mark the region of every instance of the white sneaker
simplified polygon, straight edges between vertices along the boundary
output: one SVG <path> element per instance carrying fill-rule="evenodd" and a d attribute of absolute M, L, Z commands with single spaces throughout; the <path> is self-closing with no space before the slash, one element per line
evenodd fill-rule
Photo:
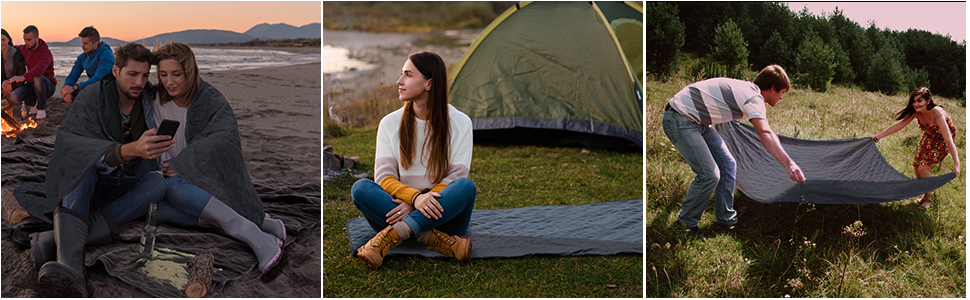
<path fill-rule="evenodd" d="M 35 119 L 42 119 L 46 118 L 46 114 L 45 110 L 37 110 L 36 113 Z"/>
<path fill-rule="evenodd" d="M 38 109 L 37 111 L 36 107 L 30 107 L 30 111 L 29 114 L 33 114 L 37 113 Z"/>

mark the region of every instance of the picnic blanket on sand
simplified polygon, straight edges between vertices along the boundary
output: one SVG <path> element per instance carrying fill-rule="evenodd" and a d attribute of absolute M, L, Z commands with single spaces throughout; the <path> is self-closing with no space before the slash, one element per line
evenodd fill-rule
<path fill-rule="evenodd" d="M 783 202 L 825 204 L 862 204 L 890 202 L 918 196 L 941 187 L 956 177 L 954 173 L 916 179 L 909 178 L 892 167 L 885 159 L 870 137 L 839 140 L 809 140 L 778 136 L 783 148 L 802 169 L 807 178 L 805 183 L 797 183 L 789 179 L 787 172 L 763 147 L 753 127 L 735 121 L 715 125 L 716 129 L 737 162 L 736 183 L 739 189 L 754 200 L 764 203 Z"/>
<path fill-rule="evenodd" d="M 214 256 L 216 272 L 212 273 L 212 288 L 209 296 L 219 296 L 229 281 L 240 280 L 239 289 L 251 282 L 257 282 L 256 257 L 245 243 L 231 238 L 220 229 L 208 227 L 196 227 L 186 228 L 163 224 L 158 226 L 154 258 L 148 261 L 138 259 L 138 249 L 142 228 L 145 224 L 145 218 L 140 218 L 119 227 L 119 238 L 104 246 L 87 247 L 85 263 L 88 268 L 99 268 L 101 264 L 109 274 L 154 297 L 185 297 L 183 290 L 186 279 L 185 263 L 195 254 L 210 253 Z M 318 227 L 320 212 L 320 183 L 291 184 L 268 178 L 253 177 L 252 182 L 264 205 L 265 212 L 283 221 L 288 233 L 284 248 L 284 256 L 291 262 L 283 268 L 297 268 L 305 262 L 312 259 L 304 252 L 311 252 L 300 244 L 295 250 L 292 246 L 302 230 Z M 24 142 L 20 141 L 3 149 L 3 188 L 15 187 L 14 192 L 22 206 L 29 211 L 45 210 L 37 204 L 42 203 L 45 198 L 44 184 L 35 181 L 43 181 L 46 170 L 45 160 L 31 157 L 49 157 L 54 137 L 46 137 Z M 32 232 L 52 229 L 48 216 L 37 216 L 12 225 L 4 220 L 2 229 L 4 239 Z M 314 269 L 312 273 L 317 275 L 311 278 L 318 278 L 320 270 Z M 318 293 L 297 297 L 319 297 Z M 21 251 L 30 251 L 28 246 Z"/>
<path fill-rule="evenodd" d="M 574 206 L 540 206 L 506 209 L 474 209 L 466 236 L 472 238 L 472 258 L 502 258 L 538 255 L 557 255 L 568 256 L 591 255 L 642 254 L 643 250 L 643 199 L 633 199 Z M 348 220 L 346 226 L 352 254 L 376 234 L 363 217 Z M 388 255 L 408 255 L 437 258 L 448 258 L 444 255 L 425 249 L 426 245 L 411 239 L 390 250 Z"/>

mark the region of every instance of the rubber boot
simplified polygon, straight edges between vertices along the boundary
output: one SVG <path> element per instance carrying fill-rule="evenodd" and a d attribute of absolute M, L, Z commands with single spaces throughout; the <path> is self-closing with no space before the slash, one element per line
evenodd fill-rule
<path fill-rule="evenodd" d="M 433 228 L 430 232 L 427 243 L 428 245 L 426 249 L 441 253 L 464 262 L 470 262 L 472 242 L 470 238 L 458 236 L 453 236 Z"/>
<path fill-rule="evenodd" d="M 200 215 L 200 218 L 223 229 L 229 235 L 248 244 L 254 252 L 259 262 L 258 268 L 261 272 L 265 272 L 276 265 L 282 255 L 282 240 L 271 234 L 263 232 L 261 228 L 236 212 L 215 197 L 211 197 Z"/>
<path fill-rule="evenodd" d="M 35 270 L 39 270 L 45 263 L 56 259 L 56 244 L 54 240 L 54 232 L 52 231 L 35 232 L 30 235 L 31 243 L 31 248 L 34 260 Z M 111 230 L 108 222 L 100 211 L 96 211 L 89 216 L 89 225 L 86 246 L 97 246 L 106 244 L 111 241 Z"/>
<path fill-rule="evenodd" d="M 54 212 L 54 239 L 57 246 L 56 261 L 47 262 L 38 270 L 40 296 L 48 298 L 55 297 L 70 297 L 74 298 L 87 297 L 84 275 L 84 248 L 87 240 L 88 230 L 88 221 L 77 213 L 59 205 Z"/>
<path fill-rule="evenodd" d="M 278 219 L 272 219 L 268 213 L 266 213 L 261 226 L 261 230 L 265 232 L 271 233 L 281 240 L 285 242 L 286 240 L 286 229 L 282 221 Z"/>
<path fill-rule="evenodd" d="M 364 245 L 358 248 L 357 256 L 362 259 L 368 268 L 375 270 L 379 268 L 382 264 L 383 259 L 391 248 L 395 247 L 403 242 L 396 230 L 392 226 L 388 226 L 376 235 Z"/>

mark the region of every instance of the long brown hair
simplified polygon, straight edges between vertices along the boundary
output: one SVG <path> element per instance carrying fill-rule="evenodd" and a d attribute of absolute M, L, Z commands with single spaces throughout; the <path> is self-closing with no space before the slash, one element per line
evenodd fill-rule
<path fill-rule="evenodd" d="M 177 97 L 171 96 L 165 88 L 158 89 L 160 97 L 159 102 L 163 105 L 170 101 L 177 100 L 188 100 L 190 104 L 198 93 L 200 88 L 200 78 L 196 60 L 194 54 L 188 46 L 184 44 L 176 42 L 172 42 L 161 45 L 156 41 L 153 52 L 154 58 L 152 64 L 158 66 L 161 60 L 172 59 L 177 61 L 182 68 L 185 79 L 182 89 Z M 160 72 L 155 72 L 160 86 L 162 83 Z"/>
<path fill-rule="evenodd" d="M 431 183 L 438 183 L 446 176 L 450 165 L 449 149 L 450 137 L 450 123 L 448 111 L 447 79 L 445 63 L 440 56 L 435 53 L 427 51 L 422 51 L 409 55 L 409 59 L 425 79 L 431 79 L 427 111 L 428 125 L 426 142 L 422 147 L 431 149 L 428 164 L 429 178 L 433 179 Z M 412 164 L 415 151 L 415 113 L 413 109 L 413 101 L 406 101 L 400 127 L 400 152 L 404 169 L 409 169 Z"/>
<path fill-rule="evenodd" d="M 910 95 L 906 107 L 897 113 L 897 117 L 896 120 L 903 120 L 908 118 L 916 112 L 913 106 L 916 96 L 921 95 L 928 103 L 926 106 L 926 111 L 930 111 L 937 106 L 932 99 L 932 95 L 929 89 L 925 87 L 921 87 L 914 90 Z"/>

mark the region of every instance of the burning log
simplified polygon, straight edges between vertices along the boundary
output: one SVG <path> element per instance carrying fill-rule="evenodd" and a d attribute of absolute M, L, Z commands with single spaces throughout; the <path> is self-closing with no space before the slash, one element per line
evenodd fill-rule
<path fill-rule="evenodd" d="M 8 223 L 15 224 L 30 216 L 30 215 L 17 201 L 12 191 L 4 188 L 0 197 L 0 211 L 2 211 L 2 217 L 8 221 Z"/>
<path fill-rule="evenodd" d="M 27 118 L 22 121 L 18 121 L 18 118 L 14 116 L 13 106 L 9 104 L 5 99 L 2 103 L 2 127 L 2 135 L 5 137 L 16 137 L 19 133 L 28 128 L 34 128 L 38 125 L 33 118 Z M 24 113 L 23 117 L 26 117 L 26 113 Z"/>
<path fill-rule="evenodd" d="M 187 297 L 194 298 L 200 298 L 205 296 L 211 288 L 211 277 L 214 270 L 214 258 L 212 254 L 206 253 L 197 255 L 186 263 L 188 270 L 188 281 L 185 287 L 185 293 Z"/>

